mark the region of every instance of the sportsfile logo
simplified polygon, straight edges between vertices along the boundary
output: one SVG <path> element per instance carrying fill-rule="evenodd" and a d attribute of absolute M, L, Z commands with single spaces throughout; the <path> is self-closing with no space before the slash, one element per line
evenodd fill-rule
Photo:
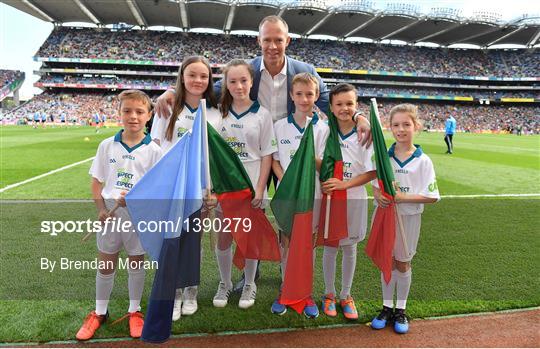
<path fill-rule="evenodd" d="M 113 232 L 133 232 L 137 231 L 143 233 L 168 233 L 179 232 L 183 229 L 195 232 L 221 231 L 230 233 L 240 230 L 247 232 L 251 231 L 252 226 L 251 219 L 235 217 L 231 218 L 196 218 L 191 220 L 187 218 L 182 221 L 180 216 L 176 220 L 148 221 L 140 221 L 135 225 L 129 220 L 118 217 L 109 217 L 103 222 L 88 219 L 84 221 L 41 221 L 41 233 L 45 233 L 51 236 L 57 236 L 62 233 L 95 233 L 103 235 Z"/>

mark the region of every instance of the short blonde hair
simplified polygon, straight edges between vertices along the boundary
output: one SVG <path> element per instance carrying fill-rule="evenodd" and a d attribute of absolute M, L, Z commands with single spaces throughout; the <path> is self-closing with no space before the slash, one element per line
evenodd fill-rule
<path fill-rule="evenodd" d="M 148 110 L 150 113 L 153 109 L 153 104 L 149 96 L 144 92 L 137 90 L 125 90 L 118 95 L 117 98 L 119 102 L 119 106 L 118 107 L 120 111 L 122 104 L 123 100 L 135 100 L 140 101 L 144 104 L 148 105 Z"/>
<path fill-rule="evenodd" d="M 289 29 L 287 22 L 281 17 L 276 15 L 271 15 L 264 17 L 259 24 L 259 34 L 265 22 L 276 23 L 282 23 L 285 29 L 285 31 L 288 35 Z"/>
<path fill-rule="evenodd" d="M 394 106 L 390 111 L 390 116 L 389 120 L 391 126 L 392 122 L 393 116 L 398 113 L 405 113 L 409 115 L 417 131 L 421 130 L 423 126 L 422 122 L 418 117 L 418 107 L 412 104 L 408 103 L 402 103 L 404 104 L 399 104 Z"/>
<path fill-rule="evenodd" d="M 311 83 L 315 85 L 316 91 L 318 95 L 319 91 L 319 83 L 317 78 L 313 75 L 309 73 L 305 72 L 304 73 L 300 73 L 295 75 L 292 80 L 291 85 L 291 92 L 292 92 L 294 85 L 297 84 L 301 83 L 305 84 L 309 84 Z"/>

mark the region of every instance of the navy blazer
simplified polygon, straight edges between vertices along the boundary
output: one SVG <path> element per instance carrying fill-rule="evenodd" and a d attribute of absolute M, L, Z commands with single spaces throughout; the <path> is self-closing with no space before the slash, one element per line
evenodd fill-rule
<path fill-rule="evenodd" d="M 294 106 L 290 94 L 291 83 L 294 76 L 299 73 L 307 72 L 315 76 L 319 81 L 320 96 L 316 103 L 320 110 L 326 113 L 328 112 L 329 97 L 327 87 L 312 65 L 296 60 L 286 56 L 287 64 L 287 109 L 289 114 L 294 111 Z M 258 95 L 261 76 L 260 66 L 263 57 L 259 56 L 250 61 L 250 63 L 254 69 L 255 77 L 250 93 L 250 98 L 253 100 L 258 100 Z M 214 90 L 217 96 L 220 96 L 221 90 L 221 79 L 214 84 Z"/>

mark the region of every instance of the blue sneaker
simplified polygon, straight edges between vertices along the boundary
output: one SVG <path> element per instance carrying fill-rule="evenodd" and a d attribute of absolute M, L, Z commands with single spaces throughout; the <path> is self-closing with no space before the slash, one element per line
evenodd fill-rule
<path fill-rule="evenodd" d="M 394 315 L 394 331 L 399 334 L 404 334 L 408 332 L 409 328 L 409 322 L 404 309 L 398 309 L 396 308 Z"/>
<path fill-rule="evenodd" d="M 317 306 L 314 302 L 311 296 L 307 301 L 307 303 L 305 307 L 303 312 L 306 317 L 309 318 L 317 318 L 319 315 L 319 311 Z"/>
<path fill-rule="evenodd" d="M 278 315 L 282 315 L 286 313 L 287 309 L 287 307 L 279 302 L 279 298 L 276 298 L 271 307 L 272 314 L 273 313 Z"/>
<path fill-rule="evenodd" d="M 390 307 L 383 306 L 383 308 L 379 315 L 372 320 L 371 325 L 372 328 L 377 330 L 385 328 L 388 322 L 391 322 L 393 318 L 393 311 Z"/>

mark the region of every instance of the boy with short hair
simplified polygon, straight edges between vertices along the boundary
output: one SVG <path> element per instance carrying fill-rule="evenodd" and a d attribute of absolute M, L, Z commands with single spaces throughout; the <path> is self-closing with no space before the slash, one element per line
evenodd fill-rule
<path fill-rule="evenodd" d="M 324 148 L 329 132 L 328 126 L 314 110 L 315 103 L 319 96 L 319 89 L 318 80 L 312 75 L 308 73 L 300 73 L 295 76 L 291 83 L 291 98 L 295 105 L 295 111 L 286 118 L 279 120 L 274 124 L 274 128 L 278 147 L 278 151 L 273 154 L 273 159 L 272 168 L 279 181 L 281 181 L 299 146 L 305 130 L 310 121 L 313 125 L 313 131 L 316 160 L 316 166 L 319 170 L 321 163 L 321 159 L 324 152 Z M 288 251 L 287 244 L 282 234 L 280 234 L 282 262 L 281 260 L 282 281 L 284 278 L 287 261 Z M 309 318 L 316 318 L 319 314 L 318 309 L 312 298 L 309 298 L 303 314 Z M 272 304 L 272 312 L 280 315 L 286 313 L 286 305 L 281 304 L 279 298 Z M 315 200 L 320 200 L 321 192 L 319 181 L 315 180 Z M 320 205 L 314 205 L 314 230 L 319 218 L 317 210 Z"/>
<path fill-rule="evenodd" d="M 153 107 L 150 98 L 143 92 L 135 90 L 122 91 L 118 97 L 119 103 L 119 114 L 124 128 L 115 135 L 101 142 L 89 173 L 92 177 L 91 188 L 98 213 L 98 218 L 102 223 L 113 216 L 120 217 L 123 221 L 130 220 L 125 204 L 124 196 L 161 157 L 161 149 L 145 132 L 145 126 L 151 116 Z M 100 264 L 96 276 L 96 307 L 85 319 L 82 326 L 76 335 L 77 340 L 87 340 L 92 338 L 95 332 L 108 317 L 107 307 L 114 282 L 115 271 L 120 250 L 124 247 L 129 257 L 128 284 L 130 303 L 128 313 L 131 338 L 140 338 L 144 324 L 143 315 L 140 311 L 140 302 L 144 286 L 145 270 L 141 268 L 132 268 L 133 264 L 141 266 L 145 253 L 134 228 L 126 231 L 109 229 L 109 225 L 105 225 L 104 231 L 96 233 Z M 113 215 L 113 207 L 118 208 Z"/>

